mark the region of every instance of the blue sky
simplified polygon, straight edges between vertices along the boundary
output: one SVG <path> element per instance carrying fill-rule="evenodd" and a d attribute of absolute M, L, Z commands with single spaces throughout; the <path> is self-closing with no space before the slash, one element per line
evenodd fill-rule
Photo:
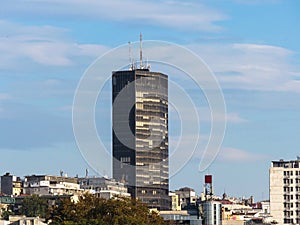
<path fill-rule="evenodd" d="M 72 128 L 72 107 L 74 94 L 81 77 L 90 64 L 107 51 L 131 41 L 137 41 L 141 31 L 145 40 L 158 40 L 170 42 L 186 47 L 200 56 L 214 73 L 222 89 L 225 99 L 227 111 L 227 127 L 224 139 L 219 155 L 206 172 L 198 171 L 201 154 L 196 152 L 191 159 L 170 181 L 171 190 L 186 186 L 193 187 L 198 193 L 202 190 L 204 173 L 212 173 L 214 177 L 214 187 L 216 194 L 221 195 L 225 189 L 228 195 L 245 196 L 253 195 L 257 199 L 268 198 L 268 170 L 271 160 L 284 159 L 294 159 L 299 154 L 300 136 L 300 47 L 299 43 L 300 29 L 299 0 L 236 0 L 220 1 L 216 0 L 198 1 L 145 1 L 129 0 L 103 1 L 89 0 L 41 1 L 12 0 L 2 2 L 0 10 L 0 144 L 0 173 L 10 172 L 20 176 L 36 173 L 45 174 L 58 174 L 61 169 L 71 176 L 83 175 L 88 165 L 77 148 Z M 106 83 L 103 94 L 103 101 L 97 107 L 97 129 L 106 146 L 110 149 L 110 121 L 101 119 L 103 115 L 110 114 L 109 83 Z M 178 119 L 175 114 L 171 116 L 170 131 L 171 149 L 180 133 L 177 125 Z M 202 98 L 198 92 L 191 90 L 186 91 L 192 96 Z M 203 118 L 204 136 L 209 127 Z M 90 168 L 91 174 L 97 174 Z M 109 169 L 101 173 L 110 173 Z M 188 136 L 183 137 L 188 142 Z M 184 154 L 185 149 L 179 149 Z"/>

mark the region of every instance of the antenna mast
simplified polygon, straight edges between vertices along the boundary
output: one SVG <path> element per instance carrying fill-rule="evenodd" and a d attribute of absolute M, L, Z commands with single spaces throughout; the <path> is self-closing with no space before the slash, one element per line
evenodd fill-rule
<path fill-rule="evenodd" d="M 128 48 L 129 52 L 129 69 L 132 70 L 133 70 L 133 64 L 131 54 L 131 43 L 129 40 L 128 45 L 129 50 Z"/>
<path fill-rule="evenodd" d="M 142 34 L 140 31 L 140 69 L 143 69 L 142 55 Z"/>

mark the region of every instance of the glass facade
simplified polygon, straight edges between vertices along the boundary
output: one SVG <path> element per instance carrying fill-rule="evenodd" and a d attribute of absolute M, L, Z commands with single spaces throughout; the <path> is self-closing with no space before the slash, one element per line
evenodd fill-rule
<path fill-rule="evenodd" d="M 113 102 L 113 178 L 127 183 L 131 195 L 145 203 L 150 207 L 157 208 L 161 210 L 170 208 L 170 202 L 168 194 L 169 184 L 168 147 L 168 79 L 167 75 L 156 72 L 151 72 L 147 69 L 138 69 L 134 70 L 122 71 L 113 72 L 112 82 Z"/>

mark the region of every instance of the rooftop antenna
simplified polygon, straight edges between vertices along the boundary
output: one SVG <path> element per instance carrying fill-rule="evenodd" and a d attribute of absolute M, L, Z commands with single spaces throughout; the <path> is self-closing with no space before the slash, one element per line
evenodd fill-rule
<path fill-rule="evenodd" d="M 212 182 L 212 175 L 205 175 L 205 194 L 206 200 L 212 200 L 213 193 Z"/>
<path fill-rule="evenodd" d="M 142 34 L 140 31 L 140 69 L 143 69 L 142 55 Z"/>
<path fill-rule="evenodd" d="M 128 48 L 129 52 L 129 70 L 133 70 L 133 62 L 131 54 L 131 42 L 129 40 L 128 45 L 129 50 Z"/>
<path fill-rule="evenodd" d="M 151 66 L 148 62 L 148 58 L 147 57 L 146 64 L 146 68 L 149 70 Z"/>

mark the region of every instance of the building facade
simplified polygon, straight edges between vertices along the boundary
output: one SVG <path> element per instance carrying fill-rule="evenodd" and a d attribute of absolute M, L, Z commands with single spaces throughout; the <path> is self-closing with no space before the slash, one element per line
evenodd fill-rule
<path fill-rule="evenodd" d="M 150 72 L 149 69 L 133 69 L 131 70 L 113 72 L 112 76 L 113 116 L 113 178 L 126 183 L 131 196 L 140 200 L 152 208 L 157 208 L 161 210 L 170 209 L 170 202 L 168 194 L 169 184 L 168 145 L 168 79 L 167 75 L 156 72 Z"/>
<path fill-rule="evenodd" d="M 41 218 L 37 217 L 33 217 L 17 216 L 9 216 L 9 220 L 8 221 L 4 220 L 0 220 L 0 225 L 47 225 Z"/>
<path fill-rule="evenodd" d="M 172 221 L 171 224 L 178 225 L 183 225 L 181 224 L 188 225 L 202 225 L 202 219 L 197 216 L 198 215 L 192 215 L 186 210 L 181 210 L 177 211 L 160 211 L 159 214 L 165 221 Z"/>
<path fill-rule="evenodd" d="M 0 176 L 0 194 L 7 195 L 19 196 L 22 192 L 22 182 L 20 178 L 20 177 L 15 176 L 10 174 L 11 173 L 7 173 L 2 176 Z"/>
<path fill-rule="evenodd" d="M 118 182 L 116 180 L 107 178 L 105 177 L 86 177 L 84 178 L 78 178 L 78 182 L 79 182 L 81 188 L 101 198 L 109 199 L 120 196 L 125 197 L 130 197 L 130 194 L 128 193 L 128 189 L 126 188 L 124 183 Z"/>
<path fill-rule="evenodd" d="M 61 176 L 39 175 L 33 175 L 29 176 L 25 176 L 25 178 L 23 188 L 24 194 L 33 195 L 31 194 L 40 195 L 79 195 L 83 193 L 83 189 L 80 189 L 80 185 L 78 183 L 78 178 L 65 177 Z"/>
<path fill-rule="evenodd" d="M 282 160 L 272 162 L 269 172 L 270 178 L 270 213 L 276 221 L 280 224 L 300 224 L 300 167 L 300 159 L 298 156 L 297 160 L 286 161 Z"/>
<path fill-rule="evenodd" d="M 203 217 L 203 224 L 206 225 L 221 225 L 222 223 L 222 205 L 220 202 L 216 201 L 204 201 L 201 206 L 203 211 L 202 213 Z"/>
<path fill-rule="evenodd" d="M 178 196 L 180 207 L 182 210 L 191 208 L 192 207 L 196 207 L 197 198 L 195 190 L 191 188 L 187 187 L 184 187 L 177 190 L 175 192 Z"/>
<path fill-rule="evenodd" d="M 180 211 L 181 209 L 180 201 L 179 196 L 179 195 L 174 192 L 169 192 L 169 195 L 171 203 L 171 210 L 174 211 Z"/>

